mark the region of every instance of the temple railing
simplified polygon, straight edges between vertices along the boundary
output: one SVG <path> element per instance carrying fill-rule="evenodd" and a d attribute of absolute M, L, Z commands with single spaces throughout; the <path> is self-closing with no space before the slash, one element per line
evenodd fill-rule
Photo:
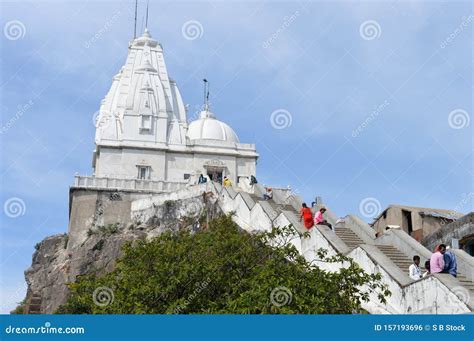
<path fill-rule="evenodd" d="M 169 192 L 178 190 L 185 187 L 187 184 L 186 180 L 181 182 L 177 181 L 149 180 L 140 179 L 120 178 L 104 177 L 86 176 L 76 175 L 73 187 L 91 189 L 110 189 L 134 191 L 155 192 L 159 193 L 162 192 Z"/>

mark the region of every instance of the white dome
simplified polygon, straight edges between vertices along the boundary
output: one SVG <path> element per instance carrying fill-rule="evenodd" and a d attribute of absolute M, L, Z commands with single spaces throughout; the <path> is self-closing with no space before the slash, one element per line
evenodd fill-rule
<path fill-rule="evenodd" d="M 200 118 L 190 123 L 188 129 L 188 136 L 190 140 L 208 139 L 213 140 L 218 140 L 239 143 L 239 140 L 236 134 L 231 127 L 215 118 L 214 114 L 208 111 L 202 111 L 200 114 Z"/>

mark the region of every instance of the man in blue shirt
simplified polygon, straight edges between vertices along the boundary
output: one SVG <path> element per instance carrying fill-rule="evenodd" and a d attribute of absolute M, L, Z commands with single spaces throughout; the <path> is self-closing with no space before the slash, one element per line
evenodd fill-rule
<path fill-rule="evenodd" d="M 457 276 L 457 264 L 455 255 L 450 250 L 446 250 L 446 251 L 443 256 L 444 258 L 444 262 L 445 264 L 443 272 L 448 273 L 455 277 Z"/>

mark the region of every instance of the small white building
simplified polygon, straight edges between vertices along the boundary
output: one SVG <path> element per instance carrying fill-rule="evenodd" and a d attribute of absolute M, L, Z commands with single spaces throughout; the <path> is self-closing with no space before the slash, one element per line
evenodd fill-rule
<path fill-rule="evenodd" d="M 196 121 L 188 122 L 187 111 L 176 82 L 169 77 L 164 59 L 162 45 L 154 40 L 146 28 L 143 35 L 131 41 L 126 62 L 118 74 L 114 76 L 110 90 L 102 101 L 96 125 L 95 150 L 93 156 L 94 177 L 76 176 L 76 186 L 93 187 L 111 187 L 161 191 L 174 190 L 190 182 L 194 182 L 200 174 L 206 175 L 214 181 L 221 181 L 224 176 L 229 177 L 233 183 L 238 183 L 256 174 L 256 163 L 258 156 L 255 145 L 240 143 L 237 135 L 231 127 L 216 118 L 207 105 Z"/>

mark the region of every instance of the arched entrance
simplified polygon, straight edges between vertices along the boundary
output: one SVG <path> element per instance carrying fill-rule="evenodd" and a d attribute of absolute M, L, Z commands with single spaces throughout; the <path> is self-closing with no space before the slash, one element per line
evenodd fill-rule
<path fill-rule="evenodd" d="M 222 161 L 218 160 L 210 160 L 205 162 L 204 167 L 206 170 L 207 175 L 210 179 L 210 180 L 215 182 L 222 183 L 224 176 L 226 176 L 226 169 L 225 165 Z"/>

